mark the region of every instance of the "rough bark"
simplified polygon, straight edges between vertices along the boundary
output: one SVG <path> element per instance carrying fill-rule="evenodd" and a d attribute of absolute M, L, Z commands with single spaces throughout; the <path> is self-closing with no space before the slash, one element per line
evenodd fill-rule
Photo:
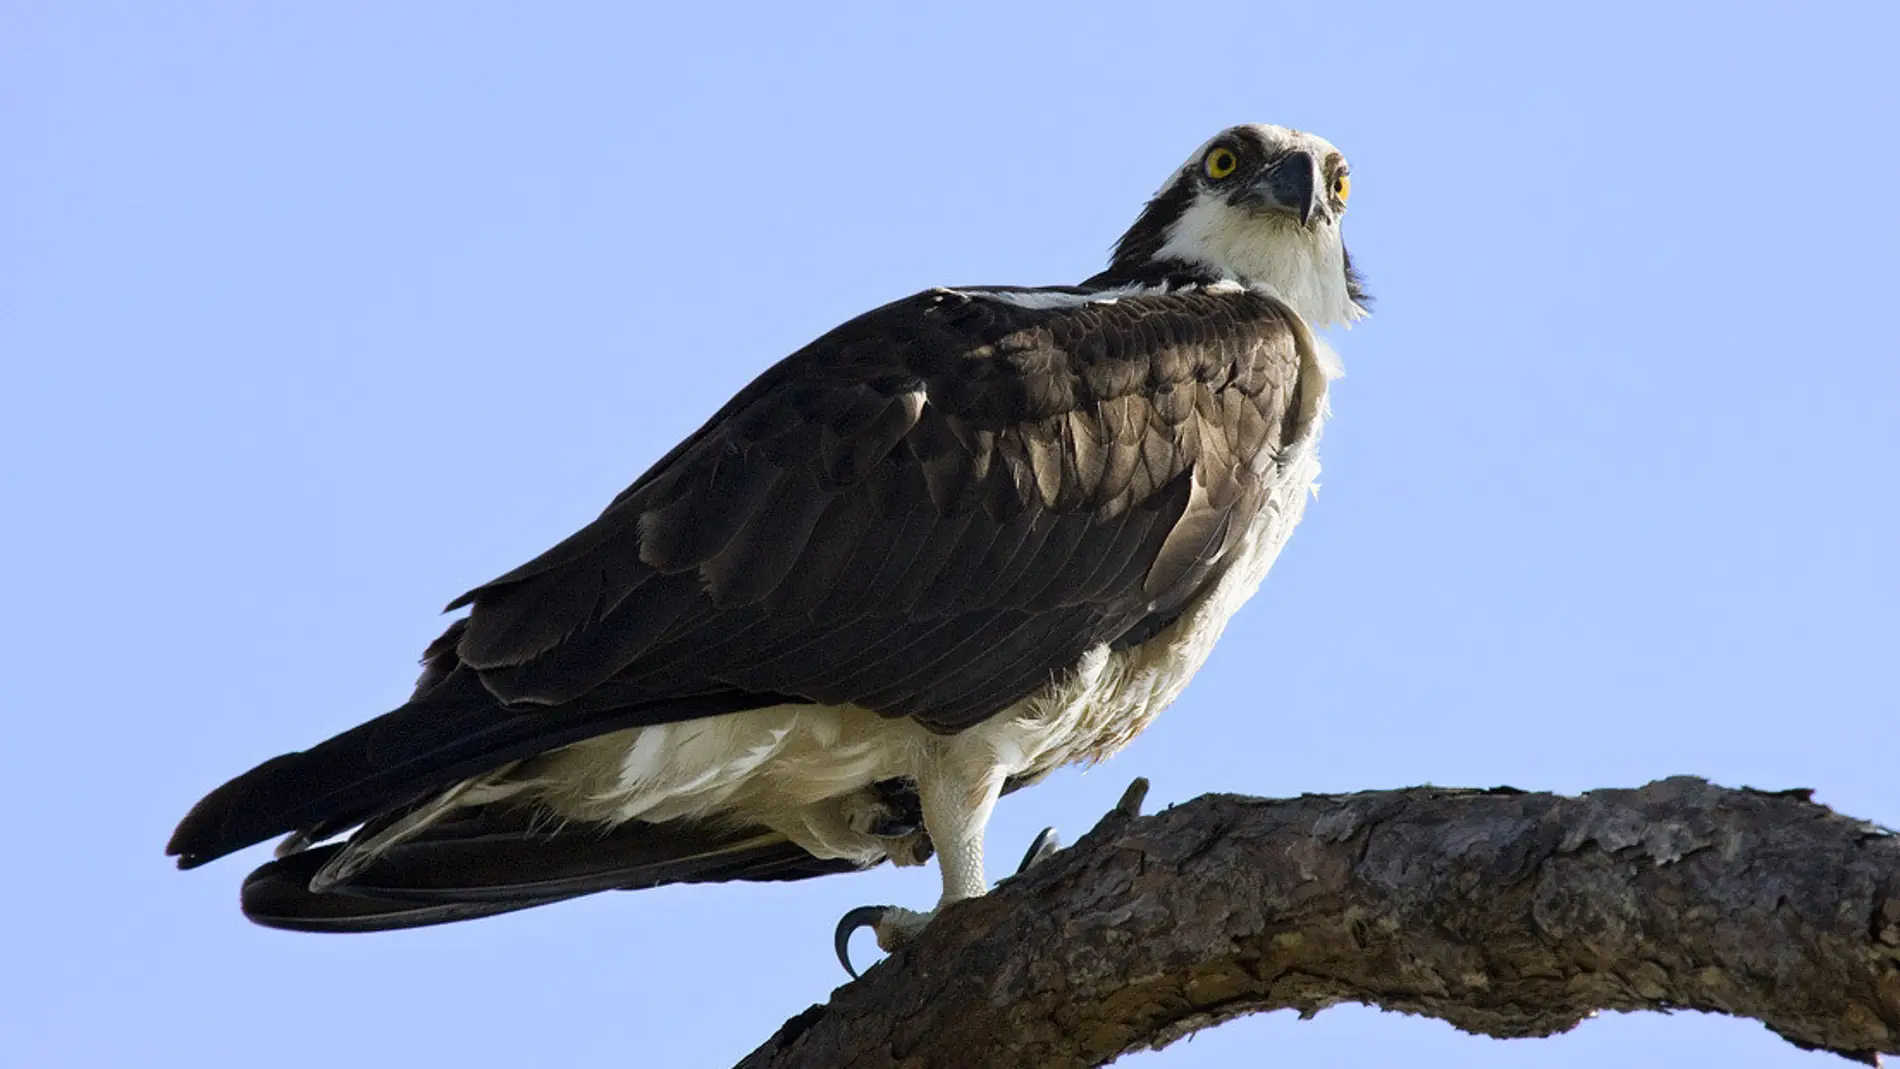
<path fill-rule="evenodd" d="M 986 896 L 945 910 L 917 941 L 783 1026 L 740 1069 L 1094 1066 L 1243 1014 L 1288 1007 L 1308 1016 L 1340 1001 L 1441 1018 L 1466 1031 L 1508 1038 L 1563 1033 L 1596 1011 L 1695 1009 L 1755 1018 L 1793 1043 L 1878 1065 L 1878 1052 L 1900 1053 L 1900 836 L 1811 802 L 1806 791 L 1771 794 L 1676 777 L 1633 790 L 1599 790 L 1574 798 L 1514 791 L 1427 788 L 1278 800 L 1210 795 L 1144 819 L 1137 790 L 1080 842 Z"/>

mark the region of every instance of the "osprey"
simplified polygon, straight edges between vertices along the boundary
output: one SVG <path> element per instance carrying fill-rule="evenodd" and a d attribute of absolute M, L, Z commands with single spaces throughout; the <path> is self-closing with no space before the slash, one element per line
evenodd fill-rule
<path fill-rule="evenodd" d="M 1173 174 L 1117 243 L 1107 269 L 1076 286 L 934 288 L 855 317 L 767 370 L 613 501 L 599 518 L 539 557 L 453 601 L 470 610 L 427 649 L 415 694 L 405 705 L 306 750 L 271 759 L 211 792 L 182 820 L 167 849 L 186 869 L 281 834 L 277 857 L 245 880 L 241 907 L 258 924 L 308 931 L 382 930 L 470 919 L 605 891 L 683 882 L 795 879 L 939 857 L 943 906 L 985 892 L 984 828 L 999 795 L 1121 748 L 1182 692 L 1239 606 L 1253 594 L 1304 511 L 1334 362 L 1313 329 L 1362 317 L 1366 302 L 1339 233 L 1351 185 L 1345 160 L 1325 139 L 1274 125 L 1243 125 L 1219 133 Z M 847 916 L 837 942 L 868 923 L 889 950 L 935 914 L 871 906 Z"/>

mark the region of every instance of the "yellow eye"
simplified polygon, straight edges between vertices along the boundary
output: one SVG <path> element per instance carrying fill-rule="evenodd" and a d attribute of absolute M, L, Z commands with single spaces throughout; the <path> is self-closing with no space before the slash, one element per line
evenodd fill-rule
<path fill-rule="evenodd" d="M 1348 200 L 1351 189 L 1351 183 L 1349 175 L 1342 172 L 1333 181 L 1333 195 L 1342 203 Z"/>
<path fill-rule="evenodd" d="M 1209 151 L 1204 162 L 1205 172 L 1210 179 L 1220 180 L 1230 175 L 1238 168 L 1238 159 L 1235 153 L 1228 148 L 1220 147 Z"/>

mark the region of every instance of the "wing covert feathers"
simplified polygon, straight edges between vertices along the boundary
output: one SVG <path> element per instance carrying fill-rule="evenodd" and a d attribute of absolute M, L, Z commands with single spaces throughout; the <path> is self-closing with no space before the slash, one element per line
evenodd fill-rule
<path fill-rule="evenodd" d="M 940 289 L 897 302 L 845 324 L 762 375 L 587 528 L 536 561 L 459 599 L 473 608 L 457 653 L 504 702 L 560 705 L 611 681 L 657 699 L 714 685 L 861 705 L 953 732 L 980 720 L 1072 665 L 1080 653 L 1189 598 L 1259 507 L 1273 457 L 1298 431 L 1299 339 L 1283 305 L 1257 293 L 1190 291 L 1039 308 Z M 947 688 L 1002 672 L 1016 684 L 985 693 L 995 704 L 947 702 Z M 1018 674 L 1024 634 L 1044 636 L 1043 657 Z M 959 653 L 924 664 L 915 651 L 954 637 Z"/>

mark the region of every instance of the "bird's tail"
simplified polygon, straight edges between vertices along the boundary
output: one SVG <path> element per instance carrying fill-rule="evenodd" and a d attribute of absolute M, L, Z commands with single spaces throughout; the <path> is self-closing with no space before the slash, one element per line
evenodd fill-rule
<path fill-rule="evenodd" d="M 211 792 L 180 823 L 167 848 L 183 868 L 193 867 L 277 835 L 290 834 L 274 860 L 250 874 L 241 893 L 244 912 L 261 925 L 298 930 L 352 932 L 423 926 L 493 915 L 611 889 L 726 880 L 791 880 L 859 868 L 855 862 L 815 857 L 774 831 L 683 823 L 556 824 L 518 797 L 533 781 L 515 777 L 515 763 L 572 743 L 626 728 L 725 714 L 799 699 L 726 690 L 655 698 L 602 685 L 582 699 L 553 706 L 505 707 L 454 654 L 467 621 L 457 621 L 426 654 L 424 675 L 408 704 L 310 748 L 271 759 Z M 312 846 L 355 829 L 349 841 Z"/>
<path fill-rule="evenodd" d="M 433 925 L 499 914 L 613 889 L 639 889 L 674 883 L 794 880 L 861 868 L 850 860 L 817 858 L 775 832 L 760 828 L 720 829 L 680 822 L 627 824 L 614 828 L 576 822 L 550 827 L 527 807 L 497 805 L 455 811 L 373 853 L 343 879 L 320 879 L 351 847 L 342 843 L 319 846 L 272 861 L 253 872 L 243 885 L 242 907 L 249 919 L 268 927 L 317 932 L 366 932 Z"/>
<path fill-rule="evenodd" d="M 469 782 L 488 782 L 505 764 L 625 728 L 742 711 L 801 699 L 724 690 L 654 699 L 603 685 L 582 699 L 553 706 L 506 707 L 489 693 L 475 673 L 455 661 L 453 648 L 467 621 L 458 621 L 430 649 L 427 672 L 414 697 L 405 705 L 306 750 L 276 757 L 222 785 L 198 802 L 179 824 L 166 850 L 188 869 L 275 836 L 295 833 L 300 844 L 321 840 L 397 811 L 412 811 L 421 801 Z"/>

